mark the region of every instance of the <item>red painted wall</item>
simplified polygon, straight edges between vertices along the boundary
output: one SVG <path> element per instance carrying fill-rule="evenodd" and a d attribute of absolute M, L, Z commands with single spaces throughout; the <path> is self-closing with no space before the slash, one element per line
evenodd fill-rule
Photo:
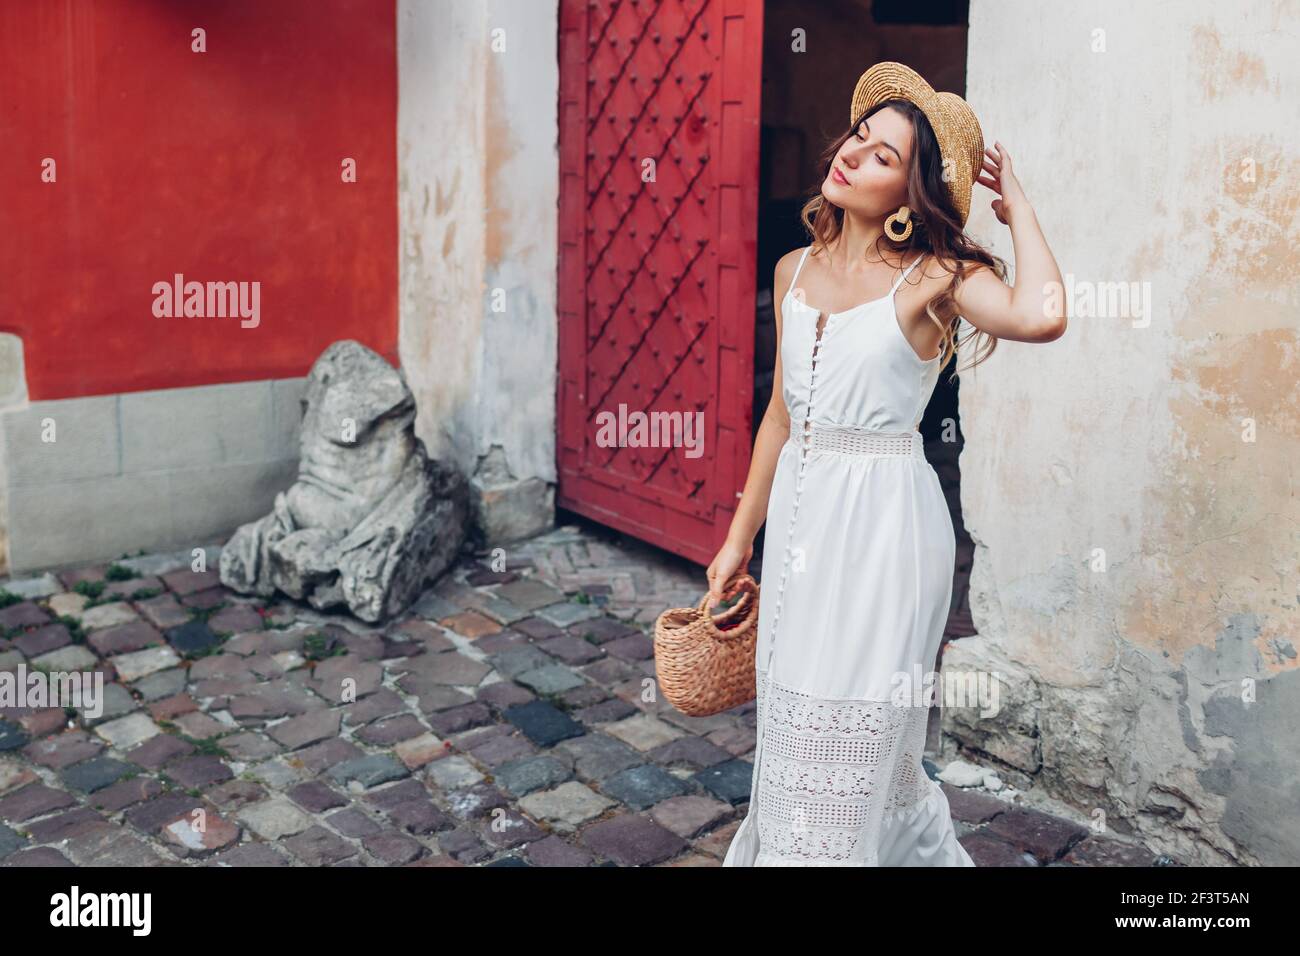
<path fill-rule="evenodd" d="M 29 394 L 33 400 L 302 375 L 329 342 L 354 337 L 397 363 L 396 0 L 0 0 L 0 329 L 23 337 Z M 155 317 L 153 283 L 172 282 L 176 272 L 189 281 L 260 282 L 260 324 L 243 329 L 239 317 Z M 191 30 L 205 28 L 207 53 L 191 52 Z M 57 183 L 40 181 L 45 157 L 57 161 Z M 341 181 L 343 158 L 356 159 L 357 182 Z"/>

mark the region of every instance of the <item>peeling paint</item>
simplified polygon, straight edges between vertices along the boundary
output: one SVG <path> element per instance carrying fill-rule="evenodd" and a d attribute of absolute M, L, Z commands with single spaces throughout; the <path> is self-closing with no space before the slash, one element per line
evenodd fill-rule
<path fill-rule="evenodd" d="M 553 517 L 555 383 L 558 156 L 555 148 L 558 101 L 558 10 L 555 5 L 512 2 L 466 3 L 456 0 L 398 0 L 402 27 L 399 33 L 399 138 L 403 163 L 400 192 L 402 241 L 401 356 L 417 402 L 416 430 L 434 455 L 453 461 L 468 475 L 474 475 L 481 456 L 496 446 L 511 465 L 503 486 L 474 482 L 480 525 L 491 534 L 521 534 Z M 488 39 L 499 28 L 510 54 L 493 53 Z"/>
<path fill-rule="evenodd" d="M 484 159 L 486 164 L 485 178 L 489 185 L 488 205 L 484 212 L 486 226 L 485 241 L 485 256 L 487 268 L 492 269 L 501 264 L 512 244 L 513 235 L 518 225 L 510 199 L 513 185 L 502 181 L 504 169 L 519 150 L 510 122 L 509 109 L 500 72 L 507 67 L 503 56 L 493 56 L 488 59 L 486 95 L 487 104 Z M 499 184 L 503 189 L 493 188 Z"/>
<path fill-rule="evenodd" d="M 1207 99 L 1218 99 L 1230 93 L 1265 92 L 1268 88 L 1266 63 L 1262 57 L 1239 50 L 1225 50 L 1223 38 L 1212 25 L 1200 24 L 1192 29 L 1192 45 L 1194 74 L 1200 78 L 1202 91 Z"/>
<path fill-rule="evenodd" d="M 1216 776 L 1209 780 L 1226 799 L 1219 824 L 1226 836 L 1249 848 L 1254 861 L 1264 866 L 1293 865 L 1300 856 L 1300 819 L 1295 812 L 1300 803 L 1300 737 L 1294 733 L 1295 715 L 1300 712 L 1300 674 L 1291 673 L 1260 684 L 1256 701 L 1244 702 L 1238 694 L 1228 691 L 1216 696 L 1206 708 L 1206 732 L 1232 739 L 1232 752 L 1212 768 Z"/>

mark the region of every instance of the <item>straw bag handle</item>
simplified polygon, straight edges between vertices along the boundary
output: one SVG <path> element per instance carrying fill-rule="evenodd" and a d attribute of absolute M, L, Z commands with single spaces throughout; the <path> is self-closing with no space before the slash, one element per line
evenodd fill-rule
<path fill-rule="evenodd" d="M 705 593 L 696 608 L 701 618 L 715 637 L 726 638 L 745 631 L 744 625 L 757 612 L 756 603 L 758 592 L 758 583 L 747 573 L 741 571 L 732 575 L 723 587 L 723 600 L 738 591 L 743 592 L 737 604 L 715 616 L 709 611 L 709 593 Z M 733 621 L 742 614 L 743 618 L 736 626 L 723 629 L 717 625 Z"/>

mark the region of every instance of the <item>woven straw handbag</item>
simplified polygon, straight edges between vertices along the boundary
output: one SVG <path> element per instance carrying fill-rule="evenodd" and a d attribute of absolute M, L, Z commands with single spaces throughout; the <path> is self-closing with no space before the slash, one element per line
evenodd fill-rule
<path fill-rule="evenodd" d="M 678 711 L 689 716 L 709 716 L 756 699 L 755 662 L 758 614 L 759 585 L 750 574 L 741 572 L 732 576 L 723 588 L 724 599 L 739 592 L 738 602 L 717 615 L 710 613 L 707 592 L 696 607 L 666 609 L 655 622 L 654 640 L 657 680 L 664 696 Z"/>

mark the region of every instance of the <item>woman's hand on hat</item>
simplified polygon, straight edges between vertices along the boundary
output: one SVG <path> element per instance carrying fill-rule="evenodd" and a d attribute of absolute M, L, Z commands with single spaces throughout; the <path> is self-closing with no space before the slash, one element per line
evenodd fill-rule
<path fill-rule="evenodd" d="M 1008 225 L 1016 211 L 1027 206 L 1027 200 L 1013 170 L 1011 157 L 999 142 L 995 141 L 994 148 L 986 148 L 981 174 L 977 181 L 999 194 L 999 198 L 992 200 L 991 207 L 996 216 L 1003 224 Z"/>

